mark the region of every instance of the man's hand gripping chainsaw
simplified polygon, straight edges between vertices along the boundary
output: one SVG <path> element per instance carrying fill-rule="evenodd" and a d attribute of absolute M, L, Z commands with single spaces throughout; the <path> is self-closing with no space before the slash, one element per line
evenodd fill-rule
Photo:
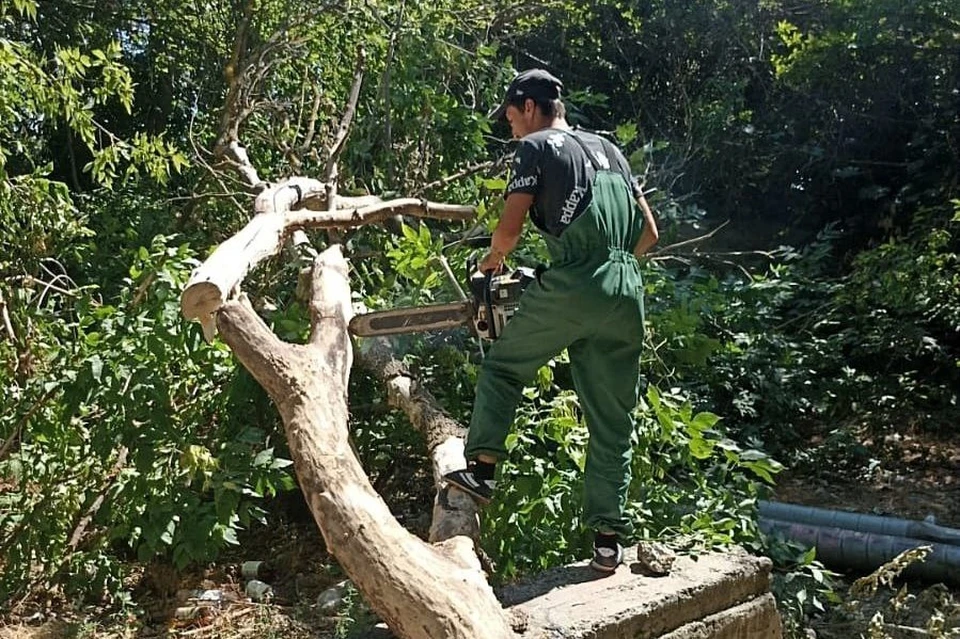
<path fill-rule="evenodd" d="M 376 311 L 355 316 L 348 325 L 352 334 L 359 336 L 373 336 L 442 330 L 465 326 L 480 338 L 492 341 L 500 335 L 505 325 L 517 310 L 522 292 L 537 276 L 533 268 L 520 267 L 497 274 L 490 272 L 485 274 L 476 270 L 476 259 L 472 258 L 468 263 L 470 298 L 460 302 Z"/>

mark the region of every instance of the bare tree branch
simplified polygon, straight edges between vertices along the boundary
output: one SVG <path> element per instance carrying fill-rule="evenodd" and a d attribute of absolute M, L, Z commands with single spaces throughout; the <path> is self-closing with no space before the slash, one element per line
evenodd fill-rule
<path fill-rule="evenodd" d="M 302 156 L 310 151 L 316 131 L 316 123 L 318 118 L 322 95 L 318 87 L 314 87 L 314 98 L 310 115 L 307 124 L 307 130 L 304 136 L 304 139 L 298 150 Z"/>
<path fill-rule="evenodd" d="M 466 428 L 447 415 L 432 394 L 422 386 L 404 364 L 395 358 L 388 340 L 383 338 L 364 339 L 360 346 L 359 362 L 386 386 L 389 405 L 404 411 L 412 425 L 424 435 L 433 466 L 433 479 L 438 489 L 434 504 L 429 540 L 433 542 L 444 541 L 463 534 L 475 540 L 479 537 L 479 523 L 476 503 L 462 491 L 450 491 L 442 479 L 445 474 L 465 466 L 464 443 Z"/>
<path fill-rule="evenodd" d="M 440 204 L 412 198 L 382 201 L 375 197 L 334 199 L 335 210 L 314 211 L 303 209 L 291 211 L 292 207 L 302 205 L 306 199 L 322 196 L 326 189 L 325 183 L 305 178 L 292 178 L 262 192 L 254 202 L 257 213 L 241 231 L 220 245 L 208 259 L 194 271 L 181 297 L 181 308 L 186 318 L 200 320 L 209 339 L 213 334 L 213 314 L 233 294 L 248 271 L 261 261 L 277 253 L 285 237 L 294 230 L 312 228 L 350 228 L 372 223 L 400 214 L 440 219 L 464 220 L 472 218 L 475 213 L 474 207 Z M 355 207 L 357 200 L 363 204 Z"/>
<path fill-rule="evenodd" d="M 729 219 L 717 227 L 706 234 L 670 245 L 649 253 L 650 257 L 654 257 L 685 246 L 699 243 L 711 238 L 718 232 L 730 223 Z"/>
<path fill-rule="evenodd" d="M 7 304 L 5 298 L 4 299 L 2 289 L 0 289 L 0 316 L 2 316 L 3 326 L 5 331 L 6 337 L 12 344 L 16 344 L 16 336 L 9 313 Z"/>
<path fill-rule="evenodd" d="M 443 220 L 464 221 L 472 219 L 476 212 L 473 206 L 454 205 L 432 202 L 415 198 L 400 198 L 355 208 L 340 208 L 334 211 L 318 212 L 302 211 L 294 211 L 286 215 L 289 228 L 349 228 L 376 223 L 397 215 L 410 215 L 423 218 Z"/>
<path fill-rule="evenodd" d="M 371 485 L 349 442 L 347 384 L 352 362 L 352 348 L 346 328 L 351 315 L 348 267 L 337 245 L 324 251 L 315 261 L 311 302 L 312 324 L 310 341 L 305 345 L 281 342 L 252 309 L 244 296 L 230 302 L 217 312 L 217 322 L 230 349 L 270 395 L 281 416 L 300 485 L 328 547 L 371 606 L 397 635 L 410 639 L 494 637 L 500 639 L 515 637 L 509 618 L 485 580 L 470 540 L 460 535 L 436 544 L 428 544 L 403 529 Z"/>
<path fill-rule="evenodd" d="M 244 81 L 243 66 L 243 55 L 246 47 L 247 33 L 252 18 L 254 5 L 253 0 L 246 0 L 243 6 L 243 14 L 235 37 L 232 57 L 225 70 L 225 74 L 228 84 L 228 90 L 223 111 L 221 115 L 220 136 L 217 147 L 225 147 L 232 141 L 237 140 L 239 127 L 241 122 L 238 116 L 238 110 Z"/>
<path fill-rule="evenodd" d="M 94 500 L 81 517 L 72 532 L 67 547 L 71 552 L 76 551 L 85 536 L 86 530 L 106 500 L 107 494 L 110 488 L 116 481 L 126 463 L 129 451 L 127 447 L 121 445 L 115 463 L 105 478 Z"/>
<path fill-rule="evenodd" d="M 403 23 L 406 4 L 405 0 L 401 2 L 396 24 L 392 27 L 384 69 L 381 79 L 381 99 L 384 116 L 384 141 L 385 159 L 387 163 L 387 182 L 390 188 L 394 188 L 394 175 L 395 165 L 393 159 L 391 92 L 391 82 L 393 61 L 395 56 L 397 40 Z"/>
<path fill-rule="evenodd" d="M 365 51 L 361 45 L 357 49 L 357 60 L 353 84 L 350 91 L 348 102 L 333 142 L 330 149 L 325 173 L 327 184 L 336 183 L 338 159 L 344 148 L 356 109 L 365 69 Z"/>

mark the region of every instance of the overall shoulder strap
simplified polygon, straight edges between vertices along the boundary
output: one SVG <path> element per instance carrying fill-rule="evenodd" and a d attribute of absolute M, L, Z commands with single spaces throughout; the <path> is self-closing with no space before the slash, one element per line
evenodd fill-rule
<path fill-rule="evenodd" d="M 581 148 L 589 161 L 593 167 L 595 171 L 600 172 L 602 168 L 598 161 L 582 139 L 577 135 L 575 130 L 567 130 L 568 135 L 575 140 Z"/>

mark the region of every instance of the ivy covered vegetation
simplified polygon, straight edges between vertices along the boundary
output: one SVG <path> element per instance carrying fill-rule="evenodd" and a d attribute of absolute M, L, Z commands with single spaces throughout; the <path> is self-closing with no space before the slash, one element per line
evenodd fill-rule
<path fill-rule="evenodd" d="M 776 594 L 791 631 L 836 598 L 814 556 L 759 534 L 755 503 L 769 494 L 783 468 L 861 476 L 881 463 L 862 443 L 913 430 L 955 435 L 960 412 L 960 7 L 954 0 L 670 1 L 477 0 L 304 2 L 298 0 L 69 2 L 58 0 L 13 0 L 0 5 L 0 610 L 40 598 L 135 611 L 131 571 L 149 561 L 186 569 L 208 562 L 281 517 L 282 495 L 297 489 L 278 416 L 261 389 L 220 342 L 209 343 L 180 316 L 179 295 L 193 267 L 249 218 L 252 199 L 218 150 L 230 87 L 237 75 L 255 72 L 241 134 L 262 181 L 300 174 L 323 179 L 326 160 L 313 142 L 334 137 L 362 47 L 366 69 L 356 116 L 339 168 L 342 193 L 411 196 L 479 206 L 479 224 L 492 229 L 501 207 L 510 134 L 485 118 L 515 70 L 544 65 L 564 80 L 571 121 L 604 132 L 623 146 L 661 222 L 660 250 L 644 261 L 649 327 L 630 508 L 639 536 L 693 550 L 739 544 L 774 558 L 781 575 Z M 577 519 L 586 432 L 564 357 L 541 369 L 518 414 L 502 495 L 484 518 L 483 543 L 501 581 L 583 557 L 590 541 Z M 439 257 L 463 274 L 472 248 L 450 243 L 471 225 L 409 222 L 403 228 L 365 228 L 344 236 L 356 299 L 373 308 L 456 299 Z M 407 508 L 431 492 L 421 441 L 401 415 L 383 410 L 382 388 L 357 370 L 351 383 L 354 443 L 365 468 L 389 504 Z M 407 361 L 455 419 L 468 422 L 479 346 L 463 332 L 398 340 Z M 281 338 L 303 339 L 309 315 L 295 295 L 297 269 L 278 259 L 250 274 L 245 290 Z M 522 242 L 516 261 L 534 265 L 546 255 L 532 232 Z"/>

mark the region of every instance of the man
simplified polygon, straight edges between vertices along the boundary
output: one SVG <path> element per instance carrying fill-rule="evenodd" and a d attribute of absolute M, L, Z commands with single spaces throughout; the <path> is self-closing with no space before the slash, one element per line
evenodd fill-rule
<path fill-rule="evenodd" d="M 552 265 L 524 292 L 518 310 L 486 355 L 478 380 L 475 403 L 465 449 L 469 467 L 447 474 L 445 479 L 484 504 L 492 499 L 496 461 L 506 456 L 505 442 L 524 386 L 533 379 L 538 368 L 566 347 L 570 356 L 573 378 L 590 434 L 584 480 L 584 521 L 595 533 L 593 568 L 611 573 L 622 561 L 621 539 L 630 532 L 624 513 L 630 477 L 632 414 L 638 399 L 639 359 L 642 347 L 644 315 L 639 257 L 658 241 L 656 223 L 621 151 L 600 136 L 570 129 L 560 97 L 562 82 L 541 68 L 518 74 L 510 84 L 504 101 L 490 117 L 509 121 L 513 136 L 519 139 L 503 211 L 488 252 L 478 267 L 485 272 L 498 269 L 517 244 L 527 213 L 546 240 Z"/>

